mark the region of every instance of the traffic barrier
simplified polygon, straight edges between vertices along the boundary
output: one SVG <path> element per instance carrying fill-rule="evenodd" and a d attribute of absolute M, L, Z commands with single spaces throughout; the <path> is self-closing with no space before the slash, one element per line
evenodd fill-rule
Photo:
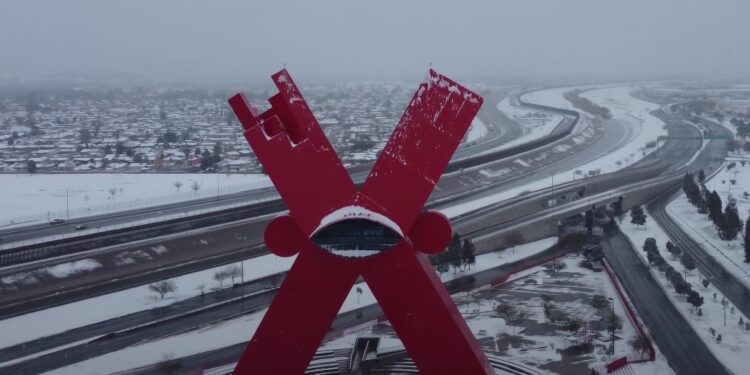
<path fill-rule="evenodd" d="M 647 357 L 645 358 L 639 354 L 630 355 L 618 358 L 607 364 L 602 370 L 592 369 L 592 374 L 611 373 L 625 366 L 630 363 L 637 363 L 651 361 L 655 361 L 655 350 L 649 337 L 646 333 L 644 328 L 634 309 L 622 289 L 620 284 L 611 268 L 606 260 L 602 259 L 603 268 L 610 279 L 620 300 L 627 312 L 628 318 L 634 326 L 644 342 L 647 344 Z"/>

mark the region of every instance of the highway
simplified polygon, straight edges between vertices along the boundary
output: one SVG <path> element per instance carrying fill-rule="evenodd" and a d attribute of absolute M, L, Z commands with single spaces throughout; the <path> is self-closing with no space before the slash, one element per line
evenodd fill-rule
<path fill-rule="evenodd" d="M 653 276 L 650 269 L 636 253 L 637 249 L 632 248 L 628 240 L 618 229 L 609 232 L 602 242 L 605 255 L 612 267 L 639 315 L 647 327 L 656 344 L 667 359 L 670 366 L 678 375 L 703 375 L 707 374 L 718 375 L 731 374 L 713 355 L 689 324 L 677 310 Z"/>
<path fill-rule="evenodd" d="M 693 257 L 697 267 L 703 275 L 710 279 L 712 284 L 744 314 L 750 317 L 750 290 L 732 273 L 728 271 L 696 241 L 681 228 L 666 212 L 666 206 L 675 198 L 682 193 L 682 189 L 675 189 L 666 193 L 648 205 L 648 211 L 673 242 Z M 723 156 L 727 153 L 726 144 L 722 141 L 712 141 L 707 148 L 707 157 L 691 170 L 697 170 L 702 168 L 706 170 L 716 170 L 722 163 Z M 724 128 L 708 122 L 704 124 L 714 132 L 721 134 L 728 131 Z"/>
<path fill-rule="evenodd" d="M 609 230 L 602 242 L 606 259 L 609 261 L 641 318 L 648 328 L 654 341 L 665 356 L 673 370 L 680 375 L 731 374 L 713 355 L 706 345 L 672 303 L 665 292 L 652 275 L 653 270 L 636 253 L 638 249 L 633 248 L 625 235 L 617 229 Z M 689 135 L 680 142 L 672 142 L 656 156 L 663 159 L 669 157 L 674 161 L 672 170 L 680 169 L 690 158 L 693 152 L 684 152 L 683 147 L 691 147 L 694 153 L 702 143 L 696 139 L 690 140 L 690 135 L 699 135 L 694 127 L 681 119 L 661 112 L 657 114 L 668 124 L 669 135 Z M 726 144 L 722 141 L 710 141 L 703 150 L 685 169 L 689 170 L 706 169 L 715 169 L 726 154 Z M 677 233 L 677 238 L 671 233 L 677 226 L 665 219 L 664 206 L 676 190 L 670 189 L 648 205 L 649 211 L 675 242 L 682 246 L 684 238 Z M 686 241 L 685 249 L 692 252 L 703 253 L 696 248 L 689 248 Z M 717 282 L 732 285 L 731 280 L 721 279 Z"/>

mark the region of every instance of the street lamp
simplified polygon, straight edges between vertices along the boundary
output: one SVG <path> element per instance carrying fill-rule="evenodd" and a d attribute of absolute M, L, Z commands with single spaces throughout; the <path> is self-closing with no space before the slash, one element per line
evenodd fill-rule
<path fill-rule="evenodd" d="M 216 195 L 217 202 L 220 198 L 220 174 L 217 168 L 217 197 Z"/>
<path fill-rule="evenodd" d="M 65 221 L 69 222 L 70 221 L 69 208 L 69 193 L 70 189 L 74 186 L 66 186 L 62 185 L 62 188 L 65 190 L 66 194 L 66 214 L 67 220 Z"/>
<path fill-rule="evenodd" d="M 554 170 L 550 173 L 551 177 L 551 199 L 555 199 L 554 194 L 554 176 L 555 172 Z M 555 201 L 555 206 L 556 204 L 556 199 Z"/>
<path fill-rule="evenodd" d="M 611 319 L 611 354 L 614 355 L 615 353 L 615 314 L 614 309 L 615 311 L 614 299 L 610 297 L 606 297 L 612 302 Z"/>
<path fill-rule="evenodd" d="M 245 302 L 244 295 L 244 286 L 245 288 L 244 281 L 244 259 L 242 259 L 241 262 L 241 308 L 240 312 L 244 311 L 244 300 Z"/>

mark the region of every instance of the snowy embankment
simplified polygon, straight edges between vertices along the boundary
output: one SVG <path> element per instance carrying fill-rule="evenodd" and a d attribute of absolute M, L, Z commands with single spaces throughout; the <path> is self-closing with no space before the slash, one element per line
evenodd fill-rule
<path fill-rule="evenodd" d="M 523 101 L 535 104 L 571 110 L 578 111 L 571 103 L 563 97 L 563 94 L 569 91 L 579 89 L 586 89 L 586 86 L 574 86 L 570 87 L 565 87 L 535 91 L 524 94 L 521 98 Z"/>
<path fill-rule="evenodd" d="M 164 338 L 141 343 L 137 345 L 48 372 L 48 374 L 96 374 L 117 372 L 161 362 L 170 357 L 177 358 L 221 348 L 229 345 L 246 342 L 257 328 L 266 311 L 265 308 L 255 313 L 221 322 L 195 330 Z M 531 256 L 545 250 L 554 243 L 553 237 L 518 246 L 512 254 L 499 254 L 495 252 L 476 256 L 476 264 L 469 269 L 455 273 L 449 272 L 442 276 L 443 282 L 492 268 L 526 257 Z M 366 306 L 377 302 L 365 283 L 359 283 L 354 285 L 341 308 L 340 313 Z M 92 308 L 101 308 L 102 301 L 94 302 L 95 298 L 82 301 L 86 305 L 80 305 L 71 310 L 82 316 Z M 146 292 L 145 287 L 132 288 L 141 294 L 139 298 L 150 298 L 154 294 Z M 178 291 L 184 286 L 186 290 L 195 292 L 188 283 L 177 279 Z M 24 326 L 25 331 L 34 326 L 36 319 L 23 322 L 30 325 Z M 85 323 L 79 320 L 78 325 L 89 324 L 102 320 L 97 318 Z M 211 270 L 201 271 L 207 274 L 196 278 L 205 281 Z M 48 310 L 60 317 L 60 307 Z M 122 300 L 111 310 L 116 310 L 124 305 Z M 0 321 L 0 332 L 5 328 L 6 321 Z M 127 290 L 96 298 L 108 297 L 131 290 Z M 37 317 L 37 319 L 49 319 L 51 315 Z M 19 322 L 15 322 L 16 330 L 20 331 Z M 286 260 L 290 259 L 268 255 L 277 259 Z M 254 261 L 250 259 L 246 265 L 246 273 L 249 264 Z M 56 333 L 48 329 L 46 335 Z M 357 288 L 361 289 L 362 293 L 357 293 Z M 121 296 L 113 301 L 124 298 Z M 197 280 L 191 282 L 196 285 Z"/>
<path fill-rule="evenodd" d="M 750 265 L 744 262 L 745 257 L 742 234 L 740 232 L 735 240 L 727 241 L 721 239 L 712 221 L 707 215 L 701 214 L 696 209 L 687 199 L 686 194 L 682 194 L 667 205 L 666 211 L 670 216 L 691 238 L 697 242 L 729 272 L 735 275 L 737 279 L 744 283 L 746 287 L 750 287 Z M 747 220 L 745 216 L 750 210 L 750 165 L 743 166 L 738 161 L 734 167 L 728 170 L 724 168 L 705 183 L 707 189 L 718 193 L 724 205 L 729 201 L 730 194 L 736 199 L 738 212 L 742 221 Z"/>
<path fill-rule="evenodd" d="M 677 294 L 664 272 L 660 272 L 656 267 L 650 265 L 650 270 L 667 295 L 675 306 L 705 343 L 719 361 L 735 374 L 742 374 L 747 372 L 747 359 L 750 354 L 750 331 L 739 327 L 739 319 L 748 322 L 748 318 L 739 311 L 727 300 L 727 305 L 723 306 L 721 302 L 724 296 L 710 283 L 707 287 L 703 287 L 701 282 L 705 277 L 698 270 L 686 271 L 680 260 L 671 256 L 665 246 L 668 236 L 653 220 L 649 220 L 645 228 L 637 227 L 625 220 L 620 228 L 627 235 L 636 251 L 645 263 L 648 263 L 645 252 L 641 249 L 646 238 L 653 237 L 656 241 L 661 255 L 675 270 L 687 276 L 686 280 L 704 299 L 704 304 L 700 307 L 701 315 L 688 303 L 684 297 Z M 726 325 L 724 325 L 724 313 L 726 313 Z M 721 335 L 721 342 L 715 339 Z M 713 335 L 711 329 L 715 330 Z"/>
<path fill-rule="evenodd" d="M 0 228 L 8 225 L 44 222 L 52 218 L 67 218 L 67 203 L 71 219 L 99 214 L 208 197 L 271 186 L 270 178 L 262 174 L 33 174 L 0 174 L 0 196 L 14 198 L 0 200 Z"/>
<path fill-rule="evenodd" d="M 587 93 L 596 104 L 605 106 L 610 105 L 613 119 L 622 122 L 629 130 L 629 136 L 618 143 L 615 149 L 597 159 L 571 169 L 560 171 L 554 174 L 555 185 L 574 180 L 584 172 L 598 170 L 601 174 L 613 172 L 626 167 L 642 159 L 657 148 L 646 146 L 651 142 L 655 142 L 658 136 L 667 135 L 662 121 L 649 113 L 660 107 L 656 104 L 650 103 L 634 98 L 629 94 L 635 88 L 628 86 L 593 90 Z M 479 199 L 445 208 L 440 211 L 448 216 L 453 217 L 489 205 L 518 196 L 521 192 L 534 191 L 550 187 L 552 178 L 545 176 L 535 181 Z M 536 103 L 535 99 L 542 99 L 537 103 L 566 108 L 573 105 L 561 105 L 561 101 L 567 102 L 561 95 L 574 88 L 562 88 L 529 93 L 524 96 L 525 100 Z M 555 95 L 560 95 L 559 100 L 555 99 Z"/>
<path fill-rule="evenodd" d="M 658 137 L 668 135 L 664 122 L 652 115 L 651 112 L 660 108 L 658 104 L 647 102 L 634 98 L 630 93 L 638 89 L 632 86 L 620 86 L 593 90 L 584 92 L 580 95 L 601 106 L 607 107 L 612 115 L 612 119 L 618 121 L 626 126 L 629 140 L 626 145 L 607 157 L 608 161 L 625 165 L 637 162 L 655 149 Z"/>
<path fill-rule="evenodd" d="M 488 131 L 486 125 L 477 117 L 475 117 L 467 133 L 465 138 L 464 143 L 470 143 L 475 142 L 487 135 Z"/>
<path fill-rule="evenodd" d="M 507 97 L 497 104 L 498 109 L 509 118 L 515 121 L 521 126 L 523 134 L 516 138 L 489 151 L 495 151 L 511 147 L 528 142 L 537 138 L 547 135 L 552 132 L 563 119 L 562 115 L 529 109 L 511 104 L 510 99 Z"/>

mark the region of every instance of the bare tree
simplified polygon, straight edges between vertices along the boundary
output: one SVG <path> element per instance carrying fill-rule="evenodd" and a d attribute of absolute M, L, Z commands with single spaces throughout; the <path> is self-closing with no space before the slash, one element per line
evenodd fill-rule
<path fill-rule="evenodd" d="M 226 270 L 219 270 L 214 273 L 213 279 L 218 282 L 219 282 L 220 286 L 220 288 L 223 288 L 223 283 L 229 276 Z"/>
<path fill-rule="evenodd" d="M 165 295 L 169 293 L 174 293 L 177 289 L 175 282 L 171 280 L 163 280 L 148 285 L 148 289 L 160 295 L 161 299 L 164 299 Z"/>
<path fill-rule="evenodd" d="M 229 265 L 225 270 L 227 276 L 231 278 L 233 286 L 234 285 L 236 285 L 235 280 L 237 278 L 241 276 L 242 272 L 240 267 L 236 265 Z"/>
<path fill-rule="evenodd" d="M 513 252 L 514 252 L 516 246 L 522 244 L 525 240 L 523 236 L 520 232 L 519 232 L 515 230 L 508 232 L 504 237 L 504 241 L 507 247 L 511 247 Z"/>
<path fill-rule="evenodd" d="M 507 303 L 501 303 L 503 304 L 498 305 L 496 309 L 496 311 L 506 322 L 511 323 L 511 322 L 516 314 L 516 308 L 511 305 Z"/>
<path fill-rule="evenodd" d="M 633 349 L 641 354 L 644 354 L 649 351 L 650 347 L 649 340 L 647 337 L 643 337 L 638 334 L 632 336 L 628 343 Z"/>
<path fill-rule="evenodd" d="M 108 191 L 112 199 L 113 199 L 117 192 L 117 188 L 113 187 L 111 188 L 109 188 Z"/>
<path fill-rule="evenodd" d="M 192 185 L 191 184 L 191 188 L 197 195 L 197 193 L 200 189 L 200 186 L 197 181 L 194 181 Z"/>
<path fill-rule="evenodd" d="M 176 181 L 174 184 L 174 185 L 176 188 L 178 192 L 180 189 L 183 185 L 180 181 Z"/>
<path fill-rule="evenodd" d="M 200 293 L 201 297 L 203 297 L 205 295 L 206 285 L 202 283 L 202 284 L 197 285 L 196 288 Z"/>

